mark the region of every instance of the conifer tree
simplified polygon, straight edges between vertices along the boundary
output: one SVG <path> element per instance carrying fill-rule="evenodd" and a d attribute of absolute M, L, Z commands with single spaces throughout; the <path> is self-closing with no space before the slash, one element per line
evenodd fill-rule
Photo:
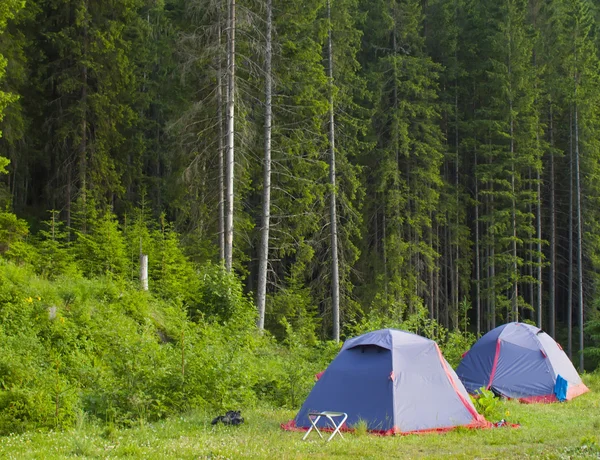
<path fill-rule="evenodd" d="M 370 75 L 376 103 L 373 128 L 378 140 L 375 150 L 371 156 L 373 162 L 365 165 L 373 170 L 372 182 L 367 184 L 367 194 L 383 204 L 381 210 L 384 239 L 380 252 L 384 257 L 379 287 L 380 293 L 387 294 L 383 299 L 380 295 L 375 297 L 377 307 L 400 319 L 407 310 L 414 311 L 421 303 L 426 277 L 437 256 L 427 242 L 432 228 L 430 216 L 437 206 L 441 182 L 440 169 L 442 156 L 441 133 L 438 123 L 439 112 L 435 103 L 437 96 L 437 73 L 439 69 L 425 53 L 422 32 L 422 11 L 420 2 L 408 0 L 365 4 L 368 33 L 365 37 L 365 67 Z M 373 218 L 367 217 L 367 221 L 374 222 Z"/>
<path fill-rule="evenodd" d="M 477 179 L 482 185 L 481 194 L 488 197 L 490 207 L 482 217 L 487 224 L 486 240 L 490 250 L 487 262 L 492 271 L 490 275 L 493 286 L 487 293 L 496 308 L 490 314 L 500 314 L 503 319 L 517 321 L 523 308 L 530 308 L 518 286 L 534 282 L 523 270 L 526 260 L 526 243 L 535 237 L 533 214 L 529 212 L 529 206 L 536 203 L 536 193 L 527 172 L 541 167 L 539 146 L 537 142 L 539 123 L 535 103 L 536 97 L 535 75 L 531 64 L 533 46 L 530 33 L 526 26 L 527 4 L 522 1 L 510 1 L 500 5 L 490 2 L 482 2 L 475 6 L 473 21 L 483 20 L 489 33 L 479 47 L 479 62 L 483 63 L 472 76 L 480 80 L 480 89 L 474 96 L 479 106 L 473 115 L 477 128 L 475 135 L 478 140 L 477 151 L 481 153 L 483 161 L 477 167 Z"/>
<path fill-rule="evenodd" d="M 266 11 L 266 29 L 265 46 L 266 50 L 265 59 L 265 123 L 264 146 L 264 158 L 263 168 L 264 172 L 263 189 L 263 197 L 261 221 L 261 237 L 259 251 L 258 283 L 257 298 L 258 320 L 258 326 L 259 330 L 264 329 L 264 325 L 266 294 L 267 274 L 269 258 L 269 239 L 271 204 L 271 148 L 272 126 L 272 37 L 273 15 L 272 0 L 267 0 Z"/>
<path fill-rule="evenodd" d="M 16 14 L 25 4 L 24 0 L 9 0 L 1 4 L 0 9 L 0 35 L 3 34 L 7 24 L 7 21 L 14 18 Z M 15 102 L 15 96 L 0 90 L 0 123 L 3 118 L 3 112 L 9 102 Z M 5 73 L 5 68 L 7 64 L 6 59 L 1 53 L 0 56 L 0 83 Z M 0 135 L 1 137 L 1 130 Z"/>
<path fill-rule="evenodd" d="M 586 217 L 586 224 L 593 234 L 597 228 L 598 217 L 596 212 L 597 182 L 593 178 L 597 177 L 600 145 L 592 133 L 598 129 L 598 101 L 597 88 L 600 81 L 598 75 L 599 65 L 598 54 L 592 34 L 594 21 L 591 3 L 585 0 L 573 0 L 554 6 L 559 34 L 557 40 L 563 52 L 562 71 L 565 78 L 566 100 L 569 104 L 573 114 L 572 124 L 574 165 L 573 171 L 575 191 L 574 198 L 574 231 L 576 236 L 575 253 L 577 276 L 575 281 L 577 305 L 577 322 L 579 330 L 579 370 L 584 371 L 584 333 L 585 305 L 584 292 L 586 277 L 584 273 L 584 258 L 588 258 L 592 264 L 597 263 L 598 248 L 594 241 L 586 239 L 586 230 L 582 216 L 585 211 Z M 588 278 L 588 284 L 591 290 L 596 289 L 596 280 Z M 588 179 L 584 180 L 581 173 L 582 168 L 586 170 Z"/>
<path fill-rule="evenodd" d="M 316 251 L 327 238 L 320 233 L 325 227 L 327 164 L 325 160 L 326 145 L 327 83 L 325 66 L 322 60 L 322 48 L 326 37 L 317 20 L 325 4 L 319 0 L 302 4 L 286 3 L 274 5 L 276 13 L 273 17 L 272 93 L 271 190 L 271 207 L 269 241 L 269 270 L 267 274 L 265 326 L 272 331 L 281 329 L 280 322 L 284 316 L 292 327 L 299 327 L 306 319 L 315 317 L 322 302 L 329 297 L 320 289 L 327 279 L 319 274 L 326 263 Z M 290 309 L 289 298 L 301 299 Z M 318 281 L 317 286 L 303 287 L 313 280 Z"/>

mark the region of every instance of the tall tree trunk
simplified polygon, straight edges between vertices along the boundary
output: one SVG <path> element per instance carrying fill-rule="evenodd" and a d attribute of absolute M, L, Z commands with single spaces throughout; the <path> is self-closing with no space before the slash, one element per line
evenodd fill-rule
<path fill-rule="evenodd" d="M 444 249 L 445 247 L 444 276 L 443 282 L 444 290 L 444 311 L 443 324 L 446 329 L 450 328 L 449 327 L 449 317 L 450 301 L 451 297 L 449 296 L 448 287 L 448 282 L 451 281 L 451 267 L 449 270 L 451 256 L 449 230 L 447 215 L 446 214 L 445 229 L 445 242 Z"/>
<path fill-rule="evenodd" d="M 576 100 L 574 109 L 575 149 L 575 175 L 576 183 L 575 187 L 576 191 L 577 235 L 577 265 L 578 277 L 577 281 L 578 291 L 578 310 L 579 342 L 579 371 L 584 372 L 584 357 L 583 353 L 584 347 L 584 336 L 583 332 L 584 320 L 583 276 L 582 255 L 582 236 L 583 232 L 581 210 L 581 191 L 580 168 L 579 134 L 578 117 L 578 106 Z"/>
<path fill-rule="evenodd" d="M 541 188 L 541 175 L 539 167 L 537 169 L 537 311 L 539 316 L 542 310 L 542 297 L 543 293 L 542 286 L 542 223 Z"/>
<path fill-rule="evenodd" d="M 337 193 L 336 186 L 335 137 L 334 103 L 333 94 L 333 54 L 332 33 L 331 10 L 331 0 L 327 1 L 327 12 L 329 24 L 328 37 L 328 55 L 329 99 L 329 136 L 330 158 L 330 180 L 331 194 L 330 205 L 331 239 L 332 273 L 332 302 L 333 324 L 333 339 L 339 343 L 340 327 L 339 270 L 338 249 L 337 213 L 336 204 L 336 197 Z"/>
<path fill-rule="evenodd" d="M 511 81 L 512 75 L 512 26 L 509 24 L 508 63 L 509 107 L 510 150 L 511 162 L 511 182 L 512 204 L 511 208 L 512 234 L 513 279 L 512 292 L 512 321 L 518 321 L 518 275 L 517 252 L 516 198 L 515 175 L 516 175 L 515 166 L 514 120 L 513 115 L 512 83 Z"/>
<path fill-rule="evenodd" d="M 68 160 L 67 170 L 66 187 L 66 217 L 67 239 L 69 241 L 71 241 L 71 222 L 72 212 L 71 208 L 72 196 L 72 164 L 70 160 Z"/>
<path fill-rule="evenodd" d="M 481 333 L 481 316 L 480 273 L 480 253 L 479 230 L 479 200 L 478 181 L 476 173 L 473 173 L 475 189 L 475 273 L 475 279 L 476 287 L 475 285 L 476 323 L 476 330 L 477 338 L 479 338 Z M 477 168 L 477 153 L 475 150 L 475 165 L 474 172 Z"/>
<path fill-rule="evenodd" d="M 454 273 L 455 268 L 454 259 L 454 252 L 452 246 L 452 230 L 450 226 L 450 216 L 447 216 L 447 244 L 449 248 L 449 281 L 451 301 L 448 302 L 448 311 L 452 304 L 452 314 L 451 318 L 453 329 L 459 330 L 458 317 L 458 307 L 455 303 L 455 296 Z"/>
<path fill-rule="evenodd" d="M 430 319 L 434 319 L 434 265 L 435 264 L 431 263 L 429 269 L 428 283 L 429 283 L 428 301 L 429 305 L 429 315 Z M 433 214 L 430 210 L 429 215 L 429 219 L 432 224 L 431 228 L 429 230 L 429 245 L 428 243 L 430 253 L 433 254 L 434 253 L 433 244 Z"/>
<path fill-rule="evenodd" d="M 490 191 L 489 204 L 490 206 L 489 213 L 492 217 L 492 220 L 489 225 L 491 229 L 491 238 L 489 258 L 490 288 L 489 297 L 490 295 L 490 330 L 496 328 L 496 300 L 495 267 L 495 232 L 494 228 L 495 224 L 494 219 L 494 213 L 495 209 L 493 191 L 493 184 L 490 184 Z"/>
<path fill-rule="evenodd" d="M 511 215 L 512 223 L 512 247 L 513 269 L 512 298 L 512 321 L 518 321 L 519 317 L 518 312 L 518 276 L 517 253 L 517 249 L 516 206 L 515 170 L 514 147 L 514 122 L 512 118 L 512 102 L 511 100 L 509 106 L 511 111 L 510 130 L 510 147 L 512 162 L 511 181 L 512 203 Z"/>
<path fill-rule="evenodd" d="M 569 358 L 572 358 L 572 332 L 573 300 L 573 250 L 574 246 L 573 239 L 573 225 L 574 227 L 573 216 L 574 186 L 574 182 L 573 178 L 574 174 L 573 133 L 573 110 L 571 109 L 569 122 L 570 126 L 569 167 L 569 191 L 568 244 L 568 283 L 567 318 L 568 338 L 567 349 Z"/>
<path fill-rule="evenodd" d="M 439 265 L 435 271 L 435 319 L 439 324 L 440 318 L 439 312 L 440 302 L 440 273 L 441 267 L 440 269 Z M 439 226 L 439 222 L 436 221 L 436 252 L 440 255 L 440 243 Z M 442 258 L 438 257 L 438 261 Z"/>
<path fill-rule="evenodd" d="M 387 220 L 386 218 L 387 206 L 384 199 L 383 207 L 382 224 L 382 246 L 383 254 L 384 276 L 384 298 L 387 304 L 388 298 L 388 286 L 389 282 L 388 275 L 388 269 L 387 246 Z"/>
<path fill-rule="evenodd" d="M 459 230 L 460 220 L 460 216 L 459 171 L 459 124 L 458 101 L 458 82 L 455 81 L 454 107 L 455 137 L 455 180 L 456 222 L 455 237 L 456 249 L 455 270 L 453 283 L 454 285 L 454 297 L 453 301 L 455 310 L 455 321 L 458 330 L 459 328 L 459 299 L 460 295 L 459 288 L 460 284 L 459 273 L 460 245 Z M 455 65 L 457 65 L 458 60 L 456 46 L 454 52 Z M 455 1 L 455 20 L 457 13 L 457 7 Z M 456 74 L 455 78 L 458 79 L 458 72 L 455 68 Z"/>
<path fill-rule="evenodd" d="M 233 230 L 234 194 L 234 149 L 235 81 L 235 42 L 236 20 L 236 5 L 235 0 L 229 0 L 228 23 L 228 80 L 227 103 L 227 143 L 226 166 L 226 214 L 225 237 L 225 266 L 227 271 L 232 271 Z"/>
<path fill-rule="evenodd" d="M 218 184 L 219 190 L 218 194 L 219 198 L 219 258 L 223 264 L 225 260 L 225 202 L 224 179 L 224 136 L 223 113 L 223 89 L 221 43 L 221 3 L 219 4 L 218 31 L 218 43 L 219 51 L 217 67 L 217 115 L 219 127 L 218 152 L 218 168 L 219 180 Z"/>
<path fill-rule="evenodd" d="M 259 258 L 258 287 L 257 294 L 257 306 L 259 315 L 258 322 L 259 331 L 264 329 L 265 309 L 269 243 L 270 213 L 271 173 L 271 147 L 272 115 L 272 70 L 271 66 L 272 56 L 272 0 L 266 0 L 267 15 L 266 28 L 265 84 L 265 117 L 264 162 L 263 197 L 261 239 Z"/>
<path fill-rule="evenodd" d="M 555 337 L 556 283 L 556 218 L 555 189 L 555 165 L 553 147 L 554 149 L 554 126 L 552 102 L 550 104 L 550 118 L 549 122 L 550 138 L 550 145 L 551 149 L 550 154 L 550 262 L 549 285 L 549 309 L 548 328 L 551 336 Z M 541 310 L 538 313 L 538 327 L 542 328 L 542 315 Z"/>
<path fill-rule="evenodd" d="M 87 143 L 87 135 L 88 131 L 87 122 L 87 97 L 88 75 L 88 69 L 86 63 L 82 67 L 82 82 L 81 95 L 82 107 L 81 130 L 81 136 L 79 148 L 79 171 L 80 193 L 83 210 L 83 218 L 81 231 L 86 234 L 87 230 Z M 87 58 L 88 38 L 88 28 L 86 23 L 83 28 L 83 56 L 84 62 Z M 84 3 L 85 14 L 88 15 L 88 3 L 87 0 Z"/>

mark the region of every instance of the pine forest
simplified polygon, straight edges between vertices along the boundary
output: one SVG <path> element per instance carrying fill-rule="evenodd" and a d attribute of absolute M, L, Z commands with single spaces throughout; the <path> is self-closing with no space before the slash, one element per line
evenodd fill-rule
<path fill-rule="evenodd" d="M 141 415 L 157 417 L 206 403 L 223 407 L 232 402 L 268 399 L 278 404 L 298 405 L 304 389 L 295 387 L 293 375 L 324 365 L 309 356 L 334 354 L 339 343 L 357 332 L 396 326 L 438 339 L 451 356 L 496 326 L 515 320 L 539 326 L 560 342 L 580 372 L 600 365 L 600 3 L 587 0 L 0 0 L 0 345 L 7 355 L 0 359 L 0 408 L 12 408 L 0 416 L 0 432 L 10 432 L 16 426 L 52 426 L 71 423 L 78 406 L 106 420 L 126 421 Z M 276 369 L 269 378 L 257 370 L 268 362 Z M 210 372 L 228 378 L 207 381 Z M 163 374 L 150 375 L 160 361 Z"/>

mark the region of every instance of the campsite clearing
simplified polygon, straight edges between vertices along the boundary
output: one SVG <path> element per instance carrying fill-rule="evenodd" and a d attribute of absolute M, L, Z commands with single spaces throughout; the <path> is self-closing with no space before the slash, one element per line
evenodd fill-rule
<path fill-rule="evenodd" d="M 511 401 L 503 403 L 502 411 L 509 422 L 522 424 L 520 428 L 497 428 L 486 430 L 469 430 L 460 428 L 455 431 L 440 435 L 436 434 L 382 437 L 370 435 L 346 435 L 345 440 L 337 439 L 327 443 L 317 437 L 302 442 L 302 433 L 282 431 L 279 424 L 295 416 L 296 410 L 281 410 L 259 409 L 242 412 L 246 422 L 238 427 L 212 426 L 210 422 L 214 414 L 199 412 L 129 429 L 105 429 L 82 418 L 76 429 L 60 432 L 32 432 L 0 438 L 0 458 L 15 459 L 60 459 L 72 457 L 89 458 L 236 459 L 240 458 L 299 459 L 351 458 L 364 459 L 415 458 L 534 458 L 539 459 L 600 458 L 600 372 L 582 378 L 592 391 L 567 403 L 541 404 L 529 405 Z"/>

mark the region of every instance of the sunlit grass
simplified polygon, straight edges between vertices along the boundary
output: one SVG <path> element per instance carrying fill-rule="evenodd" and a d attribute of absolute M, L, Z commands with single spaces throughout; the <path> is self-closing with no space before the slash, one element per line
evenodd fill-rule
<path fill-rule="evenodd" d="M 367 435 L 360 429 L 358 435 L 346 434 L 344 440 L 338 437 L 328 443 L 315 436 L 302 442 L 302 433 L 281 431 L 280 424 L 295 416 L 294 411 L 267 408 L 241 412 L 247 422 L 237 427 L 209 424 L 216 414 L 205 411 L 199 411 L 157 423 L 125 429 L 97 425 L 84 416 L 80 417 L 74 429 L 62 432 L 32 432 L 0 438 L 0 458 L 15 459 L 104 458 L 229 459 L 246 458 L 283 459 L 332 458 L 382 459 L 395 458 L 540 458 L 545 459 L 600 458 L 600 374 L 585 376 L 584 380 L 593 391 L 567 403 L 543 405 L 526 405 L 511 401 L 503 402 L 502 413 L 509 422 L 521 424 L 520 428 L 498 428 L 486 430 L 458 430 L 444 434 L 383 437 Z"/>

